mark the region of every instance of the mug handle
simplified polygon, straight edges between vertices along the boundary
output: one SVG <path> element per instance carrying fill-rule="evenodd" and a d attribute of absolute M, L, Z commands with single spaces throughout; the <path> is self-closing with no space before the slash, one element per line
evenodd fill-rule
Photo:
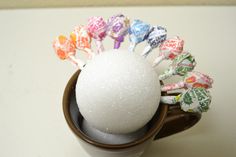
<path fill-rule="evenodd" d="M 187 112 L 182 111 L 179 103 L 178 103 L 174 105 L 168 105 L 168 110 L 166 118 L 165 118 L 163 126 L 154 139 L 155 140 L 172 135 L 173 134 L 183 131 L 193 126 L 199 121 L 201 117 L 201 113 Z"/>

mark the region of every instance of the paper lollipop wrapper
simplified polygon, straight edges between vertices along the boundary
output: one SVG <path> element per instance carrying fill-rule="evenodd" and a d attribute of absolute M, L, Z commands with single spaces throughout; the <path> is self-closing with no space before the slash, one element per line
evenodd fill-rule
<path fill-rule="evenodd" d="M 192 88 L 185 91 L 180 98 L 181 109 L 184 111 L 189 112 L 204 112 L 208 111 L 210 103 L 211 103 L 211 96 L 209 92 L 204 88 Z"/>
<path fill-rule="evenodd" d="M 184 40 L 180 39 L 180 37 L 176 36 L 175 37 L 165 40 L 160 46 L 160 52 L 164 55 L 166 59 L 170 59 L 172 60 L 178 55 L 183 52 Z"/>
<path fill-rule="evenodd" d="M 88 21 L 87 28 L 86 26 L 88 33 L 89 31 L 90 36 L 96 40 L 96 44 L 98 53 L 104 51 L 104 48 L 102 44 L 102 40 L 106 37 L 107 24 L 105 20 L 101 17 L 91 17 L 91 19 L 90 17 Z"/>
<path fill-rule="evenodd" d="M 163 74 L 159 75 L 159 80 L 164 80 L 174 75 L 176 75 L 176 72 L 174 68 L 173 67 L 169 67 L 168 69 L 163 72 Z"/>
<path fill-rule="evenodd" d="M 195 58 L 189 53 L 183 53 L 179 55 L 173 60 L 173 64 L 172 64 L 175 68 L 177 74 L 182 76 L 186 74 L 188 72 L 192 71 L 196 65 Z"/>
<path fill-rule="evenodd" d="M 125 41 L 124 40 L 124 37 L 127 35 L 130 24 L 130 22 L 128 18 L 121 14 L 117 14 L 119 15 L 112 16 L 112 17 L 108 19 L 107 26 L 107 34 L 112 38 L 115 40 L 114 43 L 114 49 L 118 49 L 120 46 L 121 42 Z"/>
<path fill-rule="evenodd" d="M 164 27 L 160 26 L 155 26 L 150 29 L 152 30 L 150 30 L 146 40 L 148 45 L 145 48 L 141 55 L 146 57 L 153 49 L 159 46 L 162 42 L 166 40 L 167 35 L 167 31 Z"/>
<path fill-rule="evenodd" d="M 175 103 L 179 102 L 179 100 L 181 96 L 181 94 L 177 96 L 161 96 L 161 97 L 160 101 L 163 103 L 172 105 L 170 104 L 177 104 Z"/>
<path fill-rule="evenodd" d="M 72 41 L 67 39 L 65 36 L 61 35 L 57 37 L 53 42 L 53 47 L 58 57 L 63 60 L 67 59 L 72 62 L 71 63 L 77 67 L 80 67 L 78 68 L 82 69 L 84 65 L 84 62 L 81 60 L 75 58 L 76 50 L 75 46 Z"/>
<path fill-rule="evenodd" d="M 209 77 L 209 76 L 196 71 L 191 71 L 193 72 L 189 72 L 184 78 L 184 80 L 186 88 L 193 88 L 200 87 L 205 88 L 207 89 L 212 87 L 213 79 Z"/>
<path fill-rule="evenodd" d="M 173 75 L 178 75 L 182 76 L 186 74 L 188 72 L 192 71 L 196 65 L 196 63 L 194 58 L 190 53 L 184 52 L 186 53 L 183 53 L 179 55 L 174 59 L 172 63 L 166 71 L 164 71 L 164 73 L 159 76 L 159 79 L 162 80 L 166 79 L 172 76 Z"/>
<path fill-rule="evenodd" d="M 76 49 L 73 43 L 64 36 L 62 35 L 58 36 L 53 42 L 53 47 L 55 51 L 55 52 L 59 58 L 63 60 L 68 58 L 71 55 L 75 55 L 76 51 Z"/>
<path fill-rule="evenodd" d="M 183 88 L 196 88 L 198 87 L 205 88 L 207 89 L 212 87 L 213 79 L 206 75 L 199 72 L 193 71 L 188 73 L 184 76 L 183 81 L 181 81 L 177 83 L 167 84 L 163 86 L 161 90 L 164 91 L 168 91 Z"/>
<path fill-rule="evenodd" d="M 76 26 L 70 36 L 72 42 L 75 46 L 76 48 L 85 52 L 88 54 L 90 59 L 94 57 L 94 54 L 91 49 L 91 38 L 89 34 L 88 34 L 85 26 Z"/>
<path fill-rule="evenodd" d="M 140 20 L 134 20 L 131 25 L 128 31 L 129 33 L 130 44 L 129 51 L 133 52 L 134 50 L 136 45 L 141 42 L 145 40 L 148 36 L 150 29 L 150 25 L 145 23 Z"/>
<path fill-rule="evenodd" d="M 124 40 L 124 36 L 121 36 L 117 38 L 116 39 L 114 42 L 114 49 L 119 49 L 120 48 L 121 42 L 125 41 Z"/>
<path fill-rule="evenodd" d="M 173 83 L 162 86 L 161 91 L 168 91 L 178 89 L 185 87 L 185 83 L 182 81 L 181 81 L 177 83 Z"/>
<path fill-rule="evenodd" d="M 184 41 L 177 36 L 173 37 L 175 38 L 171 38 L 164 41 L 160 46 L 160 53 L 158 57 L 154 60 L 153 65 L 154 67 L 158 65 L 159 63 L 165 59 L 168 60 L 170 59 L 171 60 L 175 59 L 179 54 L 183 52 Z"/>
<path fill-rule="evenodd" d="M 198 112 L 200 113 L 208 111 L 210 103 L 211 103 L 211 96 L 208 90 L 204 88 L 191 88 L 185 91 L 181 94 L 177 96 L 162 96 L 161 98 L 161 102 L 168 104 L 175 104 L 178 102 L 179 102 L 182 110 L 186 112 Z"/>

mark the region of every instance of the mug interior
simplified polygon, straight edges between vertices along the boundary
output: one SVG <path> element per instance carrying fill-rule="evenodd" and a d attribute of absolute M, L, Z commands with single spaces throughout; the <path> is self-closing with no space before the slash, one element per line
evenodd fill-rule
<path fill-rule="evenodd" d="M 92 139 L 92 138 L 86 135 L 82 130 L 82 125 L 83 117 L 80 112 L 76 101 L 75 90 L 77 79 L 80 73 L 79 69 L 70 79 L 65 89 L 63 97 L 63 110 L 66 121 L 73 133 L 79 138 L 88 143 L 97 147 L 103 148 L 106 149 L 120 149 L 132 147 L 140 144 L 150 139 L 150 138 L 154 138 L 155 136 L 161 128 L 164 122 L 164 120 L 167 114 L 168 109 L 168 105 L 167 105 L 160 103 L 158 109 L 152 119 L 146 124 L 147 126 L 147 130 L 144 136 L 131 142 L 122 144 L 109 144 L 101 143 Z"/>

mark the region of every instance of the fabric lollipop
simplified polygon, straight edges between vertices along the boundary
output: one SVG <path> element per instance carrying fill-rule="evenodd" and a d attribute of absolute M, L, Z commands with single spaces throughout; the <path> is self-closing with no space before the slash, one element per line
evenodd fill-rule
<path fill-rule="evenodd" d="M 199 72 L 193 71 L 188 73 L 184 76 L 183 81 L 181 81 L 177 83 L 169 84 L 165 85 L 160 89 L 163 91 L 168 91 L 183 88 L 195 88 L 200 87 L 205 88 L 207 89 L 212 87 L 213 79 L 206 75 Z"/>
<path fill-rule="evenodd" d="M 73 29 L 75 30 L 71 33 L 70 38 L 72 42 L 75 46 L 77 48 L 80 50 L 81 50 L 87 53 L 88 54 L 90 59 L 94 57 L 94 54 L 91 49 L 91 38 L 89 34 L 88 34 L 86 29 L 85 26 L 77 26 Z"/>
<path fill-rule="evenodd" d="M 83 61 L 80 60 L 75 58 L 75 54 L 76 52 L 74 44 L 64 36 L 62 35 L 58 36 L 53 42 L 53 47 L 55 51 L 59 58 L 63 60 L 67 59 L 71 61 L 73 64 L 77 66 L 81 69 L 82 69 L 84 65 L 85 65 Z"/>
<path fill-rule="evenodd" d="M 172 60 L 178 55 L 183 52 L 184 40 L 181 39 L 177 36 L 173 37 L 175 38 L 171 38 L 166 40 L 161 44 L 159 50 L 160 48 L 160 52 L 159 56 L 155 59 L 153 63 L 153 67 L 157 66 L 159 63 L 165 59 L 170 60 L 168 59 Z"/>
<path fill-rule="evenodd" d="M 129 36 L 130 42 L 131 42 L 129 47 L 129 51 L 133 52 L 137 44 L 145 40 L 146 39 L 147 39 L 150 29 L 150 25 L 145 23 L 140 20 L 134 20 L 131 25 L 129 29 Z"/>
<path fill-rule="evenodd" d="M 106 22 L 102 17 L 92 17 L 88 19 L 87 29 L 92 38 L 94 38 L 96 42 L 97 50 L 98 53 L 104 51 L 104 47 L 103 46 L 102 41 L 106 36 L 107 23 Z"/>
<path fill-rule="evenodd" d="M 195 88 L 191 88 L 185 91 L 177 96 L 162 96 L 161 98 L 161 102 L 168 104 L 175 104 L 179 102 L 182 110 L 186 112 L 204 112 L 208 111 L 210 103 L 211 103 L 211 97 L 210 93 L 207 89 L 199 87 Z"/>
<path fill-rule="evenodd" d="M 166 40 L 167 35 L 167 31 L 164 27 L 160 26 L 153 26 L 150 31 L 148 36 L 146 40 L 148 45 L 148 47 L 147 45 L 141 55 L 146 57 L 152 50 L 153 49 L 159 46 L 162 42 Z"/>
<path fill-rule="evenodd" d="M 115 40 L 114 45 L 114 49 L 118 49 L 120 46 L 121 42 L 125 41 L 124 40 L 124 37 L 127 35 L 130 23 L 129 19 L 123 15 L 121 14 L 117 14 L 119 15 L 112 16 L 112 17 L 108 19 L 107 26 L 107 34 L 112 38 Z"/>
<path fill-rule="evenodd" d="M 194 58 L 190 53 L 186 52 L 185 52 L 183 53 L 182 53 L 175 58 L 172 63 L 167 70 L 163 71 L 165 72 L 159 76 L 159 79 L 162 80 L 166 79 L 172 76 L 173 75 L 178 75 L 182 76 L 186 74 L 188 72 L 192 71 L 196 65 L 195 59 Z"/>

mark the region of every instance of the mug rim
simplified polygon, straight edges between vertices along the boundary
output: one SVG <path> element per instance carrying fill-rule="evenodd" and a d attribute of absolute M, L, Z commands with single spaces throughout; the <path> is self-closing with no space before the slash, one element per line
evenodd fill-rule
<path fill-rule="evenodd" d="M 97 147 L 105 149 L 120 149 L 129 148 L 143 143 L 149 140 L 150 139 L 155 137 L 162 127 L 164 123 L 165 118 L 167 114 L 168 109 L 168 105 L 164 104 L 160 102 L 158 109 L 160 112 L 158 120 L 154 122 L 153 126 L 150 129 L 144 136 L 140 138 L 135 140 L 128 143 L 120 144 L 107 144 L 98 142 L 92 139 L 75 126 L 73 121 L 71 117 L 70 110 L 69 112 L 70 101 L 69 96 L 70 98 L 71 92 L 76 88 L 72 88 L 77 80 L 78 77 L 81 71 L 82 70 L 77 70 L 71 77 L 67 83 L 63 95 L 63 102 L 62 100 L 63 110 L 64 116 L 69 127 L 76 136 L 77 136 L 85 142 Z"/>

